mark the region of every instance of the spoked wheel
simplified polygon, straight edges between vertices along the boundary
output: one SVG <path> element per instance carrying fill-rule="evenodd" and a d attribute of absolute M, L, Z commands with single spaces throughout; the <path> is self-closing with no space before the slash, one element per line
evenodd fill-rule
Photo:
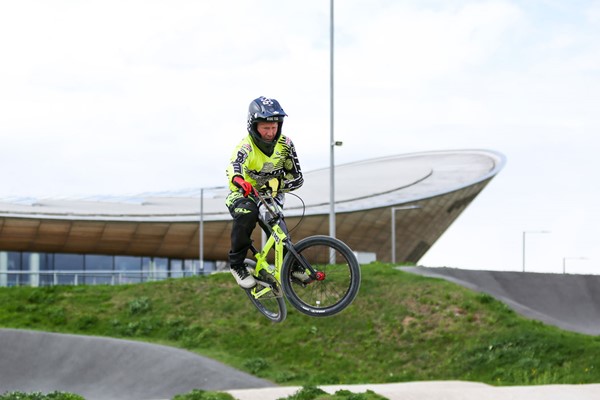
<path fill-rule="evenodd" d="M 274 322 L 280 322 L 284 321 L 287 315 L 287 309 L 280 286 L 276 281 L 274 277 L 263 270 L 264 274 L 257 276 L 253 273 L 256 265 L 255 261 L 246 258 L 245 264 L 251 271 L 259 283 L 254 288 L 244 289 L 250 300 L 259 311 L 269 319 Z"/>
<path fill-rule="evenodd" d="M 340 240 L 327 236 L 318 236 L 305 238 L 294 245 L 296 251 L 315 271 L 309 278 L 305 275 L 311 271 L 304 271 L 296 257 L 292 252 L 288 252 L 284 261 L 281 274 L 281 281 L 284 292 L 290 303 L 301 312 L 310 316 L 319 317 L 331 316 L 340 312 L 350 305 L 358 293 L 361 280 L 361 271 L 356 257 L 350 248 Z"/>

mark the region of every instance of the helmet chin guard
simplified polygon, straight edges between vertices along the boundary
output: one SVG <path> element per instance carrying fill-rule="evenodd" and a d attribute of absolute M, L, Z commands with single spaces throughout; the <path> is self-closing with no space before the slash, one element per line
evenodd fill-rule
<path fill-rule="evenodd" d="M 283 122 L 284 119 L 287 115 L 282 108 L 277 100 L 261 96 L 250 103 L 248 112 L 247 127 L 249 133 L 256 146 L 264 153 L 268 156 L 272 155 L 277 141 L 281 135 Z M 262 139 L 256 128 L 258 122 L 278 122 L 278 131 L 273 141 L 269 142 Z"/>

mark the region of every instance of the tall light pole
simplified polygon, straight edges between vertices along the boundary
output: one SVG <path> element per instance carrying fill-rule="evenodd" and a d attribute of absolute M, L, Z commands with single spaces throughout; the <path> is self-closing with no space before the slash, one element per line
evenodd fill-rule
<path fill-rule="evenodd" d="M 566 274 L 566 260 L 587 260 L 587 258 L 583 257 L 563 257 L 563 274 Z"/>
<path fill-rule="evenodd" d="M 391 209 L 391 260 L 392 264 L 396 264 L 396 231 L 395 227 L 396 223 L 396 219 L 395 212 L 399 210 L 404 210 L 419 209 L 422 207 L 418 205 L 409 205 L 405 206 L 393 207 Z"/>
<path fill-rule="evenodd" d="M 335 196 L 334 160 L 334 149 L 336 145 L 334 139 L 334 1 L 330 0 L 330 200 L 329 223 L 329 234 L 332 238 L 336 236 Z"/>
<path fill-rule="evenodd" d="M 213 190 L 224 189 L 224 186 L 213 186 L 215 187 L 200 188 L 200 205 L 199 228 L 199 267 L 200 271 L 204 271 L 204 190 Z M 198 271 L 196 271 L 196 275 L 198 275 Z"/>
<path fill-rule="evenodd" d="M 522 234 L 522 271 L 525 272 L 525 267 L 526 261 L 525 263 L 526 257 L 525 258 L 526 243 L 526 234 L 531 233 L 539 233 L 541 234 L 550 233 L 550 231 L 544 231 L 523 231 Z"/>

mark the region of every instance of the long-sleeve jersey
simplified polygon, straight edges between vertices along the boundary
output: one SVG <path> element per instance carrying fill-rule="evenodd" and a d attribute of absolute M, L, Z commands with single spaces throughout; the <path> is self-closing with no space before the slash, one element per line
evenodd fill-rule
<path fill-rule="evenodd" d="M 239 175 L 252 184 L 255 188 L 259 189 L 268 183 L 272 190 L 282 193 L 297 189 L 303 185 L 303 177 L 294 145 L 288 137 L 281 135 L 277 141 L 273 153 L 270 157 L 264 154 L 254 143 L 248 134 L 238 145 L 233 153 L 231 160 L 226 170 L 230 190 L 237 191 L 238 189 L 232 182 L 234 176 Z"/>

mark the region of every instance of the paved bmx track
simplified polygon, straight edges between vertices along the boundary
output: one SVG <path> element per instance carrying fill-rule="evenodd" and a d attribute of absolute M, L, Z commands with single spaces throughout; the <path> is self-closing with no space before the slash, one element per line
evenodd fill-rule
<path fill-rule="evenodd" d="M 5 329 L 0 329 L 0 393 L 11 391 L 39 391 L 46 393 L 57 390 L 77 393 L 89 400 L 140 400 L 171 399 L 174 395 L 188 392 L 195 388 L 210 390 L 243 389 L 275 386 L 271 382 L 257 378 L 210 359 L 179 349 L 140 342 L 94 337 Z"/>
<path fill-rule="evenodd" d="M 294 393 L 299 387 L 281 387 L 188 351 L 140 342 L 104 338 L 8 329 L 0 329 L 0 394 L 10 391 L 40 391 L 46 393 L 58 390 L 81 394 L 88 400 L 170 400 L 174 395 L 188 392 L 195 388 L 209 390 L 227 391 L 240 400 L 276 400 Z M 498 298 L 523 315 L 572 331 L 593 335 L 600 335 L 600 276 L 591 276 L 460 270 L 456 269 L 415 267 L 401 269 L 408 272 L 445 279 Z M 321 388 L 331 393 L 342 388 L 358 393 L 369 389 L 392 400 L 507 400 L 559 400 L 570 399 L 585 400 L 600 399 L 600 384 L 588 385 L 564 385 L 509 387 L 494 387 L 480 383 L 454 382 L 417 382 L 396 384 L 327 386 Z"/>

